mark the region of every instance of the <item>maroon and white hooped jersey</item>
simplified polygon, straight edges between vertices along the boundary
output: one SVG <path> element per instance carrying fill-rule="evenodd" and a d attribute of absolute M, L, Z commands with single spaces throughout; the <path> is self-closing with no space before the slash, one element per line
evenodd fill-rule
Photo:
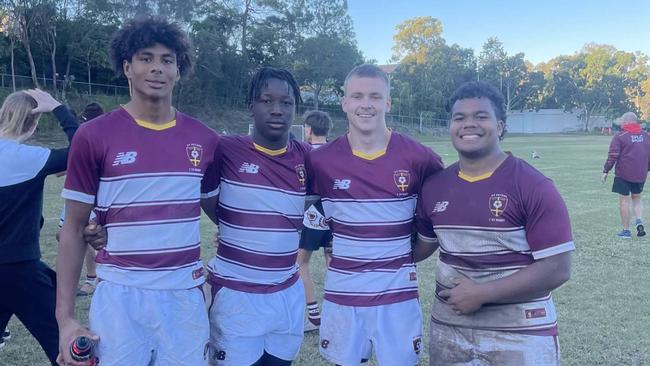
<path fill-rule="evenodd" d="M 216 255 L 209 263 L 209 282 L 215 286 L 223 286 L 244 292 L 263 293 L 279 291 L 288 287 L 298 280 L 296 260 L 304 212 L 307 178 L 305 166 L 311 148 L 306 144 L 291 139 L 285 152 L 277 153 L 256 146 L 250 136 L 223 136 L 220 141 L 222 156 L 220 167 L 220 188 L 218 213 L 219 221 L 219 243 Z"/>
<path fill-rule="evenodd" d="M 97 253 L 97 274 L 101 279 L 128 286 L 152 289 L 184 289 L 194 287 L 204 283 L 204 271 L 200 256 L 200 198 L 217 195 L 218 191 L 215 162 L 219 138 L 215 132 L 197 120 L 178 112 L 175 120 L 162 127 L 136 122 L 126 110 L 119 108 L 80 126 L 72 143 L 65 184 L 62 194 L 64 198 L 94 205 L 98 223 L 107 228 L 108 238 L 106 248 Z"/>
<path fill-rule="evenodd" d="M 524 161 L 509 155 L 504 162 L 489 176 L 469 180 L 460 176 L 458 163 L 452 165 L 439 174 L 431 177 L 424 183 L 418 204 L 417 219 L 418 235 L 424 240 L 439 240 L 439 256 L 437 261 L 435 297 L 432 314 L 433 321 L 450 325 L 501 331 L 511 331 L 542 335 L 557 335 L 556 312 L 550 293 L 538 298 L 511 304 L 487 304 L 471 315 L 456 315 L 451 306 L 438 296 L 439 292 L 452 287 L 451 277 L 467 277 L 479 283 L 499 279 L 513 274 L 538 260 L 575 249 L 568 213 L 564 202 L 552 181 Z"/>
<path fill-rule="evenodd" d="M 416 269 L 411 256 L 411 237 L 417 194 L 424 179 L 431 174 L 442 169 L 442 161 L 432 150 L 401 134 L 392 132 L 385 154 L 371 159 L 354 154 L 345 135 L 312 152 L 309 169 L 311 192 L 321 197 L 325 216 L 333 234 L 333 250 L 332 259 L 326 275 L 324 299 L 338 304 L 353 306 L 370 306 L 390 304 L 417 298 L 417 280 Z"/>

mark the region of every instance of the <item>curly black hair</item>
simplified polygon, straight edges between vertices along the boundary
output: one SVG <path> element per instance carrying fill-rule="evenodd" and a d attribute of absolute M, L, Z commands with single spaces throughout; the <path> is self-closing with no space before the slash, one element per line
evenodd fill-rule
<path fill-rule="evenodd" d="M 172 50 L 176 55 L 177 63 L 180 76 L 186 76 L 192 70 L 191 49 L 191 44 L 188 36 L 177 24 L 160 17 L 143 17 L 127 21 L 114 35 L 110 43 L 110 59 L 117 74 L 121 73 L 123 69 L 123 60 L 131 62 L 133 55 L 142 49 L 152 46 L 157 43 L 161 44 Z"/>
<path fill-rule="evenodd" d="M 245 102 L 249 105 L 255 101 L 260 97 L 262 88 L 268 85 L 268 80 L 273 78 L 285 81 L 292 90 L 296 104 L 296 105 L 302 103 L 302 100 L 299 86 L 294 77 L 288 70 L 284 69 L 269 67 L 262 67 L 256 71 L 251 80 L 247 97 Z"/>

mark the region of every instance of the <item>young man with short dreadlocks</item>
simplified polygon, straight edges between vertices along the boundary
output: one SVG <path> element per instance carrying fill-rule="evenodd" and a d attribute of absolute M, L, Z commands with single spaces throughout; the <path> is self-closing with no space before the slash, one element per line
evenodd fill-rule
<path fill-rule="evenodd" d="M 212 285 L 213 301 L 209 311 L 211 328 L 210 361 L 212 365 L 253 365 L 276 366 L 289 365 L 298 353 L 303 338 L 304 288 L 299 276 L 296 260 L 305 203 L 306 185 L 305 163 L 311 146 L 289 138 L 289 130 L 294 120 L 297 103 L 301 100 L 299 88 L 293 76 L 286 70 L 265 67 L 258 70 L 251 81 L 247 102 L 254 121 L 252 136 L 224 136 L 221 140 L 223 158 L 220 163 L 220 190 L 218 202 L 219 240 L 216 256 L 210 261 L 208 282 Z"/>

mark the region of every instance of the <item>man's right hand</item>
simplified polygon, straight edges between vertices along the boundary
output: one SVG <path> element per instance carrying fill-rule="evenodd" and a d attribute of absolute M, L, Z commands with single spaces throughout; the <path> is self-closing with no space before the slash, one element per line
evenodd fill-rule
<path fill-rule="evenodd" d="M 71 318 L 64 321 L 59 321 L 59 353 L 56 360 L 58 365 L 63 366 L 85 366 L 89 365 L 89 361 L 77 361 L 73 360 L 70 351 L 71 346 L 77 337 L 84 336 L 88 337 L 96 344 L 99 340 L 99 336 L 91 332 L 87 329 L 83 327 L 74 319 Z"/>
<path fill-rule="evenodd" d="M 601 183 L 603 183 L 604 184 L 608 176 L 608 173 L 603 173 L 603 175 L 601 177 Z"/>

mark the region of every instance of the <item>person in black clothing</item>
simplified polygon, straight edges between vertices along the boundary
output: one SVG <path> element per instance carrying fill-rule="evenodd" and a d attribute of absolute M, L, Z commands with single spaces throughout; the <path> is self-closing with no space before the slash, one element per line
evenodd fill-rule
<path fill-rule="evenodd" d="M 10 317 L 16 315 L 38 342 L 54 366 L 58 351 L 58 328 L 55 316 L 56 284 L 56 273 L 40 260 L 39 234 L 41 223 L 44 183 L 46 176 L 66 170 L 68 148 L 50 149 L 22 144 L 34 132 L 42 113 L 53 112 L 70 142 L 79 124 L 68 109 L 44 91 L 36 89 L 12 93 L 5 100 L 0 110 L 0 296 L 0 328 L 4 329 Z"/>

